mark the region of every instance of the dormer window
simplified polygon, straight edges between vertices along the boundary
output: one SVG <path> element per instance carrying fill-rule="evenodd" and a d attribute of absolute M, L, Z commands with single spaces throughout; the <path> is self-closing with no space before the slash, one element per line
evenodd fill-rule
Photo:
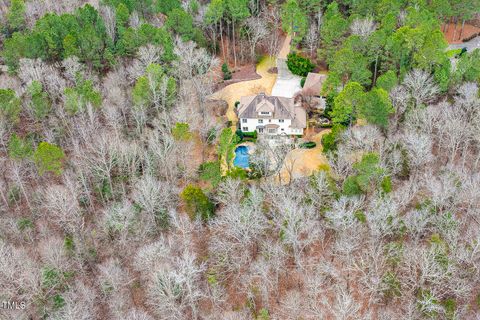
<path fill-rule="evenodd" d="M 271 112 L 267 112 L 263 111 L 259 113 L 262 115 L 269 115 L 270 113 Z"/>

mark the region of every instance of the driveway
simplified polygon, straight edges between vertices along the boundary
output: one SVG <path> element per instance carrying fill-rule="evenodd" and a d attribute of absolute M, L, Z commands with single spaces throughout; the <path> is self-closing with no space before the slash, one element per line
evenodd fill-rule
<path fill-rule="evenodd" d="M 264 57 L 258 64 L 256 67 L 256 73 L 262 77 L 259 79 L 240 82 L 229 85 L 214 93 L 210 98 L 224 100 L 228 103 L 227 117 L 233 124 L 234 129 L 238 118 L 237 117 L 234 110 L 235 101 L 239 101 L 242 96 L 256 95 L 262 92 L 270 94 L 276 78 L 276 74 L 269 73 L 268 70 L 275 66 L 275 57 Z"/>
<path fill-rule="evenodd" d="M 277 61 L 277 67 L 278 73 L 276 82 L 272 89 L 272 96 L 278 96 L 282 97 L 291 98 L 298 92 L 302 89 L 300 85 L 301 77 L 292 74 L 288 68 L 286 63 L 286 59 L 278 58 Z"/>
<path fill-rule="evenodd" d="M 448 49 L 451 50 L 456 49 L 460 49 L 466 47 L 468 52 L 470 52 L 476 49 L 480 49 L 480 36 L 478 36 L 473 39 L 467 42 L 462 43 L 458 44 L 452 44 L 448 46 Z"/>

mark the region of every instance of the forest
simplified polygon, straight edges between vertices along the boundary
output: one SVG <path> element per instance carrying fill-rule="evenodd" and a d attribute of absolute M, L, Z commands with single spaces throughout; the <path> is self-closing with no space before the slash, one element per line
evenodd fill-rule
<path fill-rule="evenodd" d="M 0 0 L 0 319 L 119 320 L 311 320 L 480 319 L 480 10 L 479 0 Z M 254 133 L 238 131 L 234 114 L 241 98 L 214 99 L 215 93 L 231 85 L 266 83 L 280 74 L 279 66 L 260 72 L 261 65 L 277 59 L 287 47 L 286 68 L 304 84 L 308 73 L 317 72 L 326 75 L 321 90 L 314 94 L 325 99 L 321 140 L 314 151 L 326 161 L 307 174 L 293 174 L 292 145 L 268 146 Z M 246 141 L 257 146 L 248 171 L 233 165 L 237 146 Z M 315 146 L 314 142 L 299 138 L 300 149 Z"/>

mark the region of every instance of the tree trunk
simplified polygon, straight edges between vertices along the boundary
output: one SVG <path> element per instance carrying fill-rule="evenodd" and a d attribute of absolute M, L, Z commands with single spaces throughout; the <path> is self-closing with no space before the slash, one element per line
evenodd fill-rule
<path fill-rule="evenodd" d="M 462 25 L 459 37 L 459 40 L 461 40 L 463 35 L 465 23 L 465 19 L 462 20 Z"/>
<path fill-rule="evenodd" d="M 233 19 L 232 28 L 233 45 L 234 62 L 234 66 L 236 70 L 237 64 L 236 50 L 235 35 L 235 22 Z"/>
<path fill-rule="evenodd" d="M 216 35 L 216 31 L 217 23 L 215 23 L 213 27 L 213 41 L 214 53 L 215 57 L 217 55 L 216 46 L 217 40 Z"/>
<path fill-rule="evenodd" d="M 221 19 L 220 21 L 220 30 L 221 42 L 222 54 L 224 62 L 225 62 L 226 58 L 225 53 L 224 43 L 223 34 L 223 24 Z"/>
<path fill-rule="evenodd" d="M 377 75 L 378 61 L 378 54 L 376 57 L 374 71 L 374 75 L 373 84 L 371 85 L 375 86 L 376 84 Z"/>
<path fill-rule="evenodd" d="M 230 26 L 230 22 L 228 22 L 227 29 L 227 36 L 228 42 L 226 46 L 225 45 L 226 49 L 226 56 L 228 60 L 230 57 L 229 47 L 231 42 L 231 35 Z"/>
<path fill-rule="evenodd" d="M 452 40 L 455 41 L 457 29 L 457 23 L 458 21 L 456 17 L 455 16 L 454 23 L 454 29 L 453 36 Z"/>
<path fill-rule="evenodd" d="M 447 22 L 446 28 L 445 30 L 446 34 L 449 30 L 450 25 L 452 22 L 453 17 L 450 17 Z"/>

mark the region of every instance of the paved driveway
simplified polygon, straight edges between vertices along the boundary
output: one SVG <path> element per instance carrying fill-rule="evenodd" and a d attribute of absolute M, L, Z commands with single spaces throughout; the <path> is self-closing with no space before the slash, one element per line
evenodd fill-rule
<path fill-rule="evenodd" d="M 456 49 L 460 49 L 466 47 L 468 52 L 470 52 L 476 49 L 480 49 L 480 36 L 478 36 L 473 39 L 467 42 L 466 42 L 459 44 L 453 44 L 449 45 L 448 49 L 451 50 Z"/>
<path fill-rule="evenodd" d="M 288 68 L 286 64 L 286 60 L 278 57 L 277 62 L 277 67 L 278 73 L 276 82 L 272 89 L 272 96 L 278 96 L 282 97 L 291 98 L 298 92 L 302 89 L 300 85 L 301 77 L 292 74 Z"/>

